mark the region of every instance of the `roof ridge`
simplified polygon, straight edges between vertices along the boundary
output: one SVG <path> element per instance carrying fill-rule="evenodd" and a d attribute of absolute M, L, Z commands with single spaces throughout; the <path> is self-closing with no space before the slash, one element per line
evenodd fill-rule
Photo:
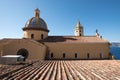
<path fill-rule="evenodd" d="M 31 39 L 26 39 L 24 40 L 28 40 L 38 45 L 43 46 L 44 46 L 42 43 Z"/>

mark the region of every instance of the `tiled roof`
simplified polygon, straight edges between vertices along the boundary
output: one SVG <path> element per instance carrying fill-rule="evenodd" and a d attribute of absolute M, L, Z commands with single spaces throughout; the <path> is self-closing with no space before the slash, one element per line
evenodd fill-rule
<path fill-rule="evenodd" d="M 0 44 L 6 44 L 12 41 L 13 40 L 15 39 L 9 39 L 5 38 L 0 40 Z"/>
<path fill-rule="evenodd" d="M 83 37 L 75 36 L 49 36 L 45 39 L 40 41 L 45 42 L 59 42 L 72 43 L 90 43 L 103 42 L 108 42 L 108 41 L 102 38 L 101 38 L 94 36 L 81 36 Z"/>
<path fill-rule="evenodd" d="M 101 43 L 106 42 L 108 43 L 108 41 L 102 38 L 101 38 L 94 36 L 80 36 L 82 37 L 76 36 L 48 36 L 46 39 L 38 41 L 41 42 L 57 42 L 70 43 L 100 43 L 103 42 Z M 4 39 L 0 40 L 1 45 L 2 44 L 6 44 L 12 41 L 20 40 L 24 40 L 22 39 L 12 39 L 8 38 L 10 39 Z M 38 43 L 37 42 L 37 41 L 32 40 L 28 39 L 24 39 L 30 41 Z"/>
<path fill-rule="evenodd" d="M 31 42 L 40 46 L 45 46 L 37 41 L 30 39 L 15 39 L 9 38 L 5 38 L 1 40 L 0 41 L 0 45 L 3 44 L 4 45 L 5 44 L 9 44 L 10 42 L 17 41 L 22 41 L 26 40 L 27 42 Z"/>
<path fill-rule="evenodd" d="M 18 69 L 17 66 L 20 66 L 18 65 L 13 65 L 13 67 L 11 68 L 9 70 L 9 66 L 6 68 L 5 69 L 3 65 L 4 70 L 2 68 L 2 66 L 1 65 L 0 71 L 5 71 L 6 71 L 7 68 L 9 72 L 11 69 L 16 69 L 14 68 L 15 66 L 17 69 L 13 71 L 8 73 L 7 75 L 1 75 L 0 78 L 2 80 L 120 80 L 120 61 L 112 60 L 77 60 L 67 61 L 63 60 L 61 61 L 39 61 L 32 64 L 31 65 L 29 64 L 25 66 L 26 65 L 23 65 L 24 67 Z"/>

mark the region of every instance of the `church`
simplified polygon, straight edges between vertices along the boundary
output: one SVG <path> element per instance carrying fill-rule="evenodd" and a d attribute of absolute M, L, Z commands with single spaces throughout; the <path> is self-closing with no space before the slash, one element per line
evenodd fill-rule
<path fill-rule="evenodd" d="M 74 36 L 49 36 L 48 34 L 50 30 L 49 30 L 45 21 L 41 18 L 40 13 L 40 11 L 37 7 L 34 12 L 34 17 L 30 18 L 26 23 L 24 27 L 22 28 L 23 30 L 24 37 L 20 39 L 16 39 L 6 38 L 0 40 L 0 56 L 9 55 L 21 55 L 27 59 L 32 59 L 49 60 L 79 60 L 86 59 L 84 60 L 95 59 L 110 59 L 111 55 L 110 54 L 110 42 L 104 39 L 99 35 L 97 30 L 96 29 L 96 34 L 93 36 L 85 36 L 84 33 L 84 29 L 80 22 L 78 21 L 75 27 L 74 32 Z"/>

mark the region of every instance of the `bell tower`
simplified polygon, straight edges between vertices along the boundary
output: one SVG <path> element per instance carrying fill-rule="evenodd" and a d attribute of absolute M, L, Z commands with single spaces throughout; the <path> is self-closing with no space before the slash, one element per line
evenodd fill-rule
<path fill-rule="evenodd" d="M 84 36 L 83 29 L 83 27 L 80 23 L 80 21 L 78 21 L 74 31 L 74 35 L 77 36 Z"/>

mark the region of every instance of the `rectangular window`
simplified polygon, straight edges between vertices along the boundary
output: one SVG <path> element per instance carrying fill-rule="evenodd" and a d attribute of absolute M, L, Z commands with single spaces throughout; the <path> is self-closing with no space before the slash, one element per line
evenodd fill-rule
<path fill-rule="evenodd" d="M 75 58 L 77 58 L 77 53 L 75 53 Z"/>
<path fill-rule="evenodd" d="M 51 53 L 51 60 L 53 57 L 53 53 Z"/>
<path fill-rule="evenodd" d="M 87 53 L 87 58 L 90 59 L 90 53 Z"/>
<path fill-rule="evenodd" d="M 102 60 L 103 56 L 103 53 L 100 53 L 100 57 Z"/>
<path fill-rule="evenodd" d="M 34 34 L 31 34 L 31 39 L 34 39 Z"/>
<path fill-rule="evenodd" d="M 64 52 L 63 54 L 63 58 L 67 57 L 66 56 Z"/>

